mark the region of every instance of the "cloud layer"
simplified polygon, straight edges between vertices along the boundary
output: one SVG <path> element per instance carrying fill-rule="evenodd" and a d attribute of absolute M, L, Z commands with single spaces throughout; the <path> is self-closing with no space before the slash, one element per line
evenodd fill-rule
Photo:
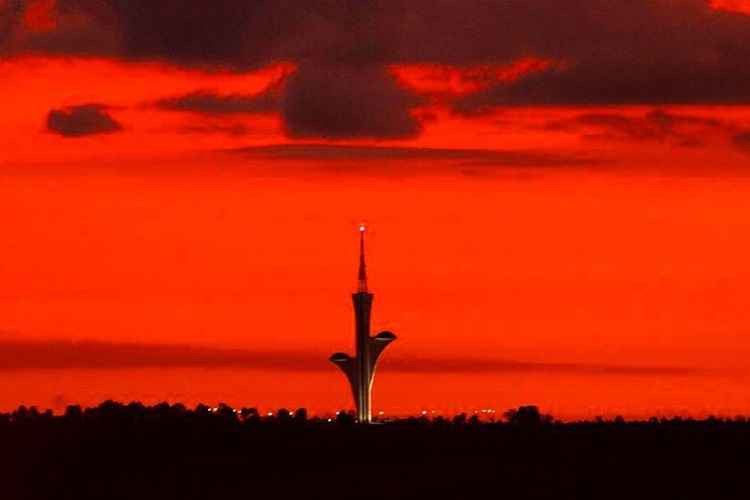
<path fill-rule="evenodd" d="M 588 139 L 603 140 L 616 140 L 640 142 L 668 142 L 684 147 L 698 147 L 704 145 L 704 141 L 713 135 L 729 137 L 735 133 L 737 126 L 718 119 L 669 112 L 657 109 L 646 113 L 641 117 L 615 113 L 584 113 L 570 119 L 551 121 L 544 125 L 545 130 L 577 133 Z"/>
<path fill-rule="evenodd" d="M 327 362 L 326 354 L 310 351 L 257 351 L 200 347 L 185 345 L 157 345 L 130 343 L 45 341 L 31 341 L 12 339 L 0 339 L 0 371 L 93 369 L 104 370 L 151 368 L 224 368 L 285 371 L 334 371 L 335 367 Z M 391 357 L 383 361 L 383 367 L 393 372 L 410 373 L 560 373 L 586 375 L 647 376 L 689 376 L 701 373 L 693 368 L 662 366 L 642 366 L 566 363 L 542 363 L 506 360 L 459 358 L 423 358 Z"/>
<path fill-rule="evenodd" d="M 562 8 L 558 0 L 410 0 L 313 0 L 309 1 L 181 0 L 58 0 L 54 11 L 55 29 L 33 30 L 20 20 L 31 1 L 6 0 L 0 15 L 0 49 L 8 56 L 26 54 L 105 57 L 127 61 L 157 61 L 172 65 L 214 71 L 245 71 L 280 62 L 289 62 L 299 67 L 283 95 L 281 107 L 288 135 L 297 138 L 410 138 L 418 134 L 421 126 L 413 111 L 421 97 L 391 76 L 390 65 L 429 64 L 468 68 L 484 65 L 507 65 L 530 57 L 555 63 L 515 78 L 491 80 L 475 91 L 456 97 L 453 110 L 468 116 L 507 106 L 592 105 L 750 104 L 750 16 L 712 8 L 706 0 L 636 0 L 616 2 L 609 0 L 571 0 Z M 275 102 L 260 98 L 196 93 L 163 104 L 209 113 L 274 108 Z"/>
<path fill-rule="evenodd" d="M 248 158 L 271 159 L 332 161 L 340 160 L 349 161 L 382 160 L 393 161 L 415 160 L 446 161 L 459 165 L 478 166 L 539 167 L 578 166 L 595 165 L 606 163 L 603 159 L 563 153 L 547 153 L 531 151 L 518 151 L 404 147 L 356 146 L 349 145 L 309 144 L 282 144 L 234 149 L 227 152 Z"/>

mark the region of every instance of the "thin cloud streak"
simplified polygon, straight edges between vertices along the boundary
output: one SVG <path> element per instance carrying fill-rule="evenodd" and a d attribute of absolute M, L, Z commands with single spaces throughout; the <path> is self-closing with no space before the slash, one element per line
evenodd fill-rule
<path fill-rule="evenodd" d="M 296 144 L 287 143 L 226 150 L 226 152 L 253 159 L 312 160 L 319 161 L 350 160 L 390 160 L 399 161 L 418 160 L 451 161 L 466 165 L 493 165 L 513 167 L 543 167 L 590 166 L 608 163 L 605 159 L 584 156 L 563 152 L 546 152 L 522 150 L 458 149 L 432 148 L 346 145 L 335 145 L 318 143 Z"/>
<path fill-rule="evenodd" d="M 461 358 L 446 359 L 432 358 L 417 358 L 413 359 L 397 358 L 389 361 L 384 359 L 383 365 L 387 369 L 407 373 L 472 373 L 476 374 L 509 373 L 547 373 L 594 376 L 598 375 L 605 376 L 689 376 L 702 374 L 702 371 L 694 368 L 674 366 L 647 366 L 571 363 L 533 362 L 503 359 Z"/>
<path fill-rule="evenodd" d="M 201 89 L 186 94 L 162 98 L 154 103 L 155 108 L 169 111 L 193 113 L 211 116 L 218 116 L 252 114 L 266 114 L 278 112 L 280 108 L 281 83 L 274 83 L 268 88 L 258 93 L 252 94 L 222 94 L 212 90 Z"/>
<path fill-rule="evenodd" d="M 737 127 L 730 123 L 706 117 L 673 113 L 656 108 L 642 116 L 630 116 L 620 113 L 585 113 L 569 119 L 550 121 L 543 126 L 543 130 L 580 133 L 583 138 L 608 141 L 615 140 L 638 142 L 666 142 L 673 143 L 681 147 L 699 147 L 705 145 L 704 141 L 707 136 L 714 135 L 728 136 L 734 133 Z"/>
<path fill-rule="evenodd" d="M 114 343 L 94 341 L 73 342 L 59 341 L 35 341 L 11 339 L 0 339 L 0 371 L 67 370 L 118 370 L 160 368 L 206 368 L 293 372 L 325 372 L 335 370 L 324 353 L 306 350 L 290 351 L 257 351 L 241 349 L 227 349 L 175 344 L 163 345 L 132 343 Z M 382 368 L 395 373 L 442 373 L 487 374 L 518 373 L 561 374 L 596 376 L 693 376 L 703 374 L 702 370 L 690 367 L 617 365 L 601 364 L 532 362 L 496 359 L 409 357 L 402 356 L 384 360 Z"/>

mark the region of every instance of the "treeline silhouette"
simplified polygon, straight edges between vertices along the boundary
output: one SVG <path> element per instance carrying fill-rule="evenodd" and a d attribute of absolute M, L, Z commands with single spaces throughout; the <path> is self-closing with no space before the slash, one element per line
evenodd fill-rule
<path fill-rule="evenodd" d="M 750 424 L 745 418 L 692 420 L 679 418 L 629 422 L 622 419 L 562 423 L 531 405 L 507 411 L 498 423 L 463 414 L 451 418 L 422 416 L 390 420 L 386 425 L 356 426 L 353 412 L 343 411 L 331 418 L 310 417 L 304 409 L 263 414 L 252 408 L 233 409 L 227 405 L 188 407 L 164 403 L 153 406 L 107 401 L 92 409 L 69 406 L 63 415 L 24 407 L 8 414 L 0 414 L 0 499 L 63 499 L 80 500 L 230 498 L 360 499 L 473 498 L 570 499 L 707 499 L 750 498 L 747 473 L 750 462 Z"/>

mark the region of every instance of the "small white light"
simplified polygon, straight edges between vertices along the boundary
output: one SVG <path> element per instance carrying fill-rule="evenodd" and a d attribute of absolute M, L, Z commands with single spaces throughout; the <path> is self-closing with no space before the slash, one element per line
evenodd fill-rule
<path fill-rule="evenodd" d="M 366 226 L 364 224 L 360 224 L 359 229 L 360 232 L 365 232 L 366 230 Z"/>
<path fill-rule="evenodd" d="M 384 414 L 384 411 L 378 411 L 380 412 L 377 414 L 382 415 Z"/>

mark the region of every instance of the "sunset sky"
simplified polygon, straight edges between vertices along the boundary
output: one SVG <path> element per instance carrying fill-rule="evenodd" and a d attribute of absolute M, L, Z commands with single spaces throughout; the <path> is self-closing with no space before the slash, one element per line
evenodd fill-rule
<path fill-rule="evenodd" d="M 0 411 L 31 404 L 60 411 L 68 404 L 96 404 L 103 399 L 218 403 L 269 408 L 305 406 L 318 414 L 352 406 L 349 389 L 327 355 L 353 349 L 352 293 L 356 285 L 359 222 L 367 222 L 369 284 L 375 296 L 373 327 L 392 330 L 400 337 L 382 358 L 374 393 L 374 410 L 405 415 L 429 409 L 446 413 L 534 404 L 559 417 L 750 414 L 750 0 L 737 0 L 257 0 L 0 0 L 0 375 Z"/>

